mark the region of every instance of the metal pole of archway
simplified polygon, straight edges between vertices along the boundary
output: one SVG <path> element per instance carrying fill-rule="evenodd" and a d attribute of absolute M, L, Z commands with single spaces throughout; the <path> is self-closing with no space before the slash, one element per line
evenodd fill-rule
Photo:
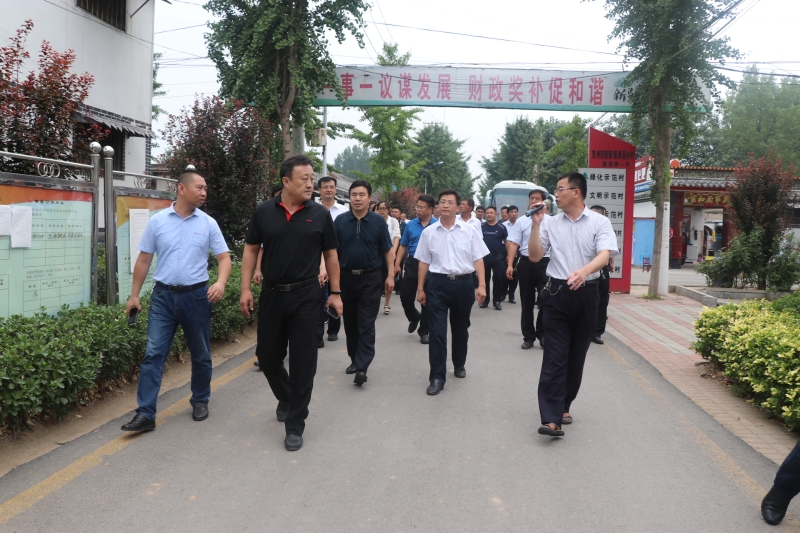
<path fill-rule="evenodd" d="M 100 159 L 101 145 L 97 142 L 90 143 L 90 159 L 92 167 L 91 174 L 91 181 L 95 186 L 92 202 L 93 214 L 93 226 L 91 234 L 92 239 L 91 244 L 92 255 L 91 262 L 91 300 L 93 304 L 97 304 L 98 288 L 98 252 L 99 244 L 98 239 L 100 215 L 99 212 L 100 184 L 99 180 L 100 168 Z"/>
<path fill-rule="evenodd" d="M 116 236 L 115 203 L 113 187 L 113 159 L 114 151 L 112 147 L 107 146 L 103 148 L 102 153 L 104 160 L 104 186 L 105 208 L 105 235 L 107 291 L 107 303 L 109 306 L 118 304 L 116 270 Z"/>

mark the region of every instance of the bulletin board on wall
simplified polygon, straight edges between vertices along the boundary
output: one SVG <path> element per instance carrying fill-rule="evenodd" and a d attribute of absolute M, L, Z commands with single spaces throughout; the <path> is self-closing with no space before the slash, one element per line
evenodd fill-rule
<path fill-rule="evenodd" d="M 118 286 L 120 302 L 126 302 L 131 293 L 132 281 L 132 266 L 135 261 L 138 232 L 136 226 L 136 216 L 132 226 L 131 213 L 140 213 L 144 210 L 148 211 L 147 215 L 148 219 L 164 209 L 170 207 L 175 200 L 175 192 L 119 187 L 115 187 L 116 218 L 116 229 Z M 141 293 L 144 294 L 152 289 L 153 283 L 152 276 L 155 270 L 158 258 L 154 257 Z M 137 241 L 132 242 L 132 236 Z"/>
<path fill-rule="evenodd" d="M 92 291 L 92 240 L 94 233 L 93 195 L 98 194 L 94 183 L 14 174 L 0 174 L 0 319 L 19 314 L 30 316 L 44 308 L 49 313 L 56 313 L 64 304 L 71 308 L 90 303 Z"/>

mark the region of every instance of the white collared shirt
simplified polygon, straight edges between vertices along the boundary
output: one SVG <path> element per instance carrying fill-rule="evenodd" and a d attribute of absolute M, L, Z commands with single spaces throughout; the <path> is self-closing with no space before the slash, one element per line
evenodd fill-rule
<path fill-rule="evenodd" d="M 529 241 L 532 223 L 531 217 L 523 216 L 518 218 L 515 224 L 507 226 L 508 236 L 507 240 L 513 242 L 519 246 L 519 252 L 521 256 L 529 257 Z M 545 257 L 550 257 L 550 252 L 546 250 Z M 550 216 L 545 216 L 546 221 Z"/>
<path fill-rule="evenodd" d="M 394 238 L 401 239 L 401 234 L 399 226 L 399 222 L 393 217 L 389 216 L 387 220 L 386 220 L 391 241 L 394 242 Z"/>
<path fill-rule="evenodd" d="M 472 273 L 475 269 L 474 262 L 488 255 L 489 251 L 484 242 L 481 230 L 457 217 L 456 222 L 449 230 L 442 226 L 441 221 L 431 224 L 423 230 L 414 257 L 420 261 L 429 265 L 429 271 L 433 273 L 460 275 Z"/>
<path fill-rule="evenodd" d="M 457 221 L 462 223 L 469 224 L 476 228 L 481 233 L 481 221 L 476 217 L 474 213 L 470 213 L 470 218 L 465 222 L 460 214 L 457 217 Z"/>
<path fill-rule="evenodd" d="M 329 211 L 333 220 L 334 220 L 340 215 L 344 213 L 348 212 L 348 209 L 342 206 L 336 202 L 334 202 L 334 204 Z"/>
<path fill-rule="evenodd" d="M 578 219 L 573 221 L 563 211 L 552 217 L 546 215 L 540 227 L 540 241 L 545 253 L 550 252 L 550 261 L 546 272 L 549 277 L 566 280 L 571 273 L 583 267 L 589 263 L 603 250 L 610 250 L 610 258 L 619 255 L 616 237 L 609 219 L 585 207 Z M 601 273 L 595 272 L 585 279 L 590 280 L 598 278 Z"/>

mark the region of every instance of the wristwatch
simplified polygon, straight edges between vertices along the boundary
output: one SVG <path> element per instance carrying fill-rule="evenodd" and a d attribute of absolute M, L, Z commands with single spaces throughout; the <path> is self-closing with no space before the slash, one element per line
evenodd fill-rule
<path fill-rule="evenodd" d="M 330 291 L 328 292 L 332 295 L 340 295 L 341 293 L 341 291 Z"/>

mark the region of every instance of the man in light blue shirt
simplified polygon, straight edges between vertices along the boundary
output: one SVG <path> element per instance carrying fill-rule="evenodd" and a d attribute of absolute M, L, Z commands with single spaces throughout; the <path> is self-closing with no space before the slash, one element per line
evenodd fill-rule
<path fill-rule="evenodd" d="M 132 310 L 141 311 L 139 294 L 148 272 L 154 255 L 159 258 L 153 278 L 155 282 L 149 306 L 146 351 L 141 363 L 137 398 L 138 408 L 132 421 L 121 427 L 125 431 L 145 431 L 155 429 L 156 406 L 165 361 L 172 345 L 177 326 L 182 326 L 191 355 L 192 367 L 191 390 L 192 417 L 196 422 L 207 419 L 212 367 L 210 351 L 210 321 L 212 304 L 223 298 L 226 283 L 231 271 L 231 263 L 227 246 L 216 221 L 199 209 L 206 200 L 207 188 L 204 178 L 194 171 L 185 171 L 178 179 L 177 200 L 168 208 L 151 217 L 141 238 L 138 248 L 140 252 L 134 268 L 132 290 L 126 309 L 126 315 L 130 316 Z M 219 265 L 219 280 L 208 288 L 208 249 L 214 253 Z"/>

